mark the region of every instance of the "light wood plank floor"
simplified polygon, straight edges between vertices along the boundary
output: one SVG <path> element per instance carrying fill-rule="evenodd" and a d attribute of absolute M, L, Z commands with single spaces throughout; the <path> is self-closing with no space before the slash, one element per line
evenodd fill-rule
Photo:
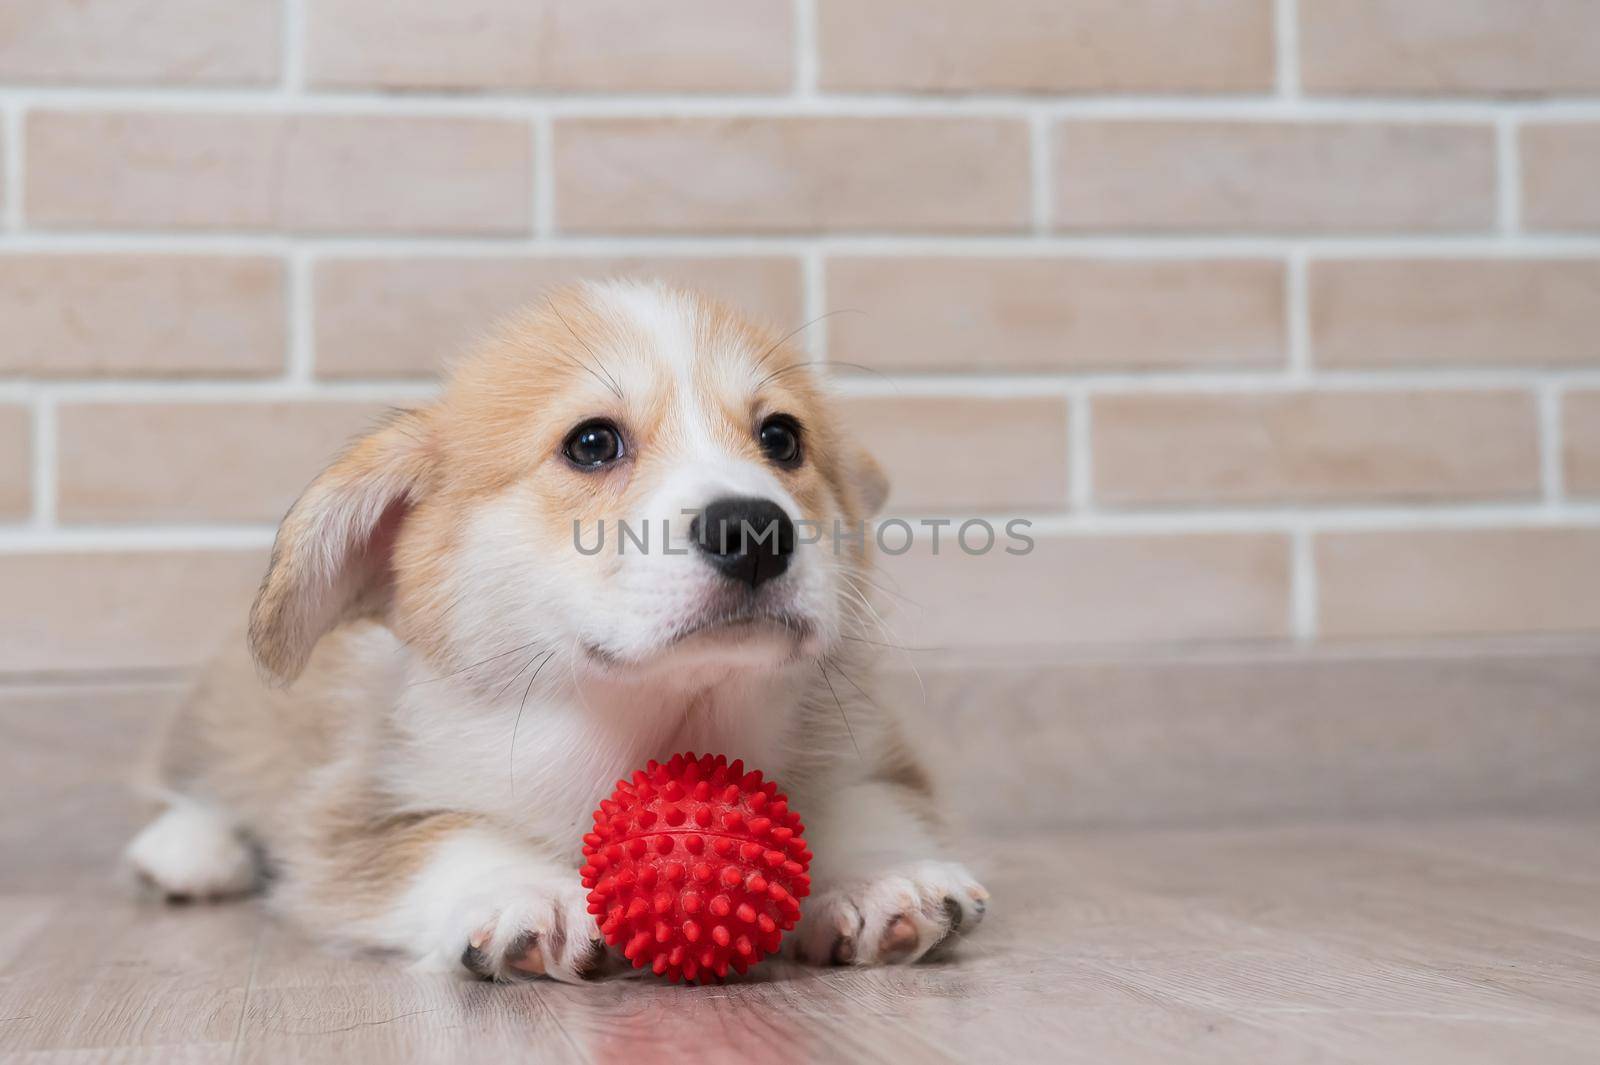
<path fill-rule="evenodd" d="M 1600 816 L 1218 831 L 1077 833 L 988 842 L 984 866 L 996 900 L 989 925 L 949 961 L 907 969 L 815 971 L 776 965 L 728 987 L 684 988 L 628 979 L 584 988 L 541 983 L 501 986 L 408 974 L 380 961 L 332 957 L 266 917 L 255 903 L 177 908 L 138 902 L 91 876 L 68 890 L 45 889 L 41 869 L 24 878 L 37 888 L 0 892 L 0 1059 L 22 1061 L 208 1062 L 580 1061 L 669 1060 L 693 1046 L 709 1061 L 1460 1062 L 1594 1062 L 1600 1059 Z"/>
<path fill-rule="evenodd" d="M 691 1046 L 709 1062 L 1274 1062 L 1600 1062 L 1600 814 L 1163 832 L 1122 828 L 986 840 L 974 852 L 995 899 L 986 927 L 948 961 L 876 972 L 765 967 L 740 984 L 692 989 L 633 980 L 576 988 L 544 983 L 501 986 L 409 974 L 381 961 L 333 957 L 267 918 L 256 904 L 176 908 L 136 900 L 109 876 L 115 853 L 144 816 L 124 784 L 150 726 L 176 694 L 171 684 L 0 688 L 0 1062 L 325 1062 L 334 1063 L 677 1060 Z"/>

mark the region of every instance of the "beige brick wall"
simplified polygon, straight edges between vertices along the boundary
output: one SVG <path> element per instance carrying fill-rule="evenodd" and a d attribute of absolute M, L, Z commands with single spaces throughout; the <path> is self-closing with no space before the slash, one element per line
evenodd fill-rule
<path fill-rule="evenodd" d="M 280 513 L 323 458 L 384 405 L 425 399 L 432 375 L 490 318 L 558 281 L 613 273 L 667 276 L 718 291 L 786 330 L 828 313 L 801 335 L 816 357 L 836 362 L 849 416 L 894 475 L 893 513 L 909 518 L 1028 517 L 1039 547 L 1031 556 L 928 554 L 926 543 L 885 561 L 895 634 L 918 645 L 1379 639 L 1600 630 L 1600 2 L 1572 0 L 154 0 L 9 0 L 0 24 L 0 672 L 183 667 L 238 620 Z"/>

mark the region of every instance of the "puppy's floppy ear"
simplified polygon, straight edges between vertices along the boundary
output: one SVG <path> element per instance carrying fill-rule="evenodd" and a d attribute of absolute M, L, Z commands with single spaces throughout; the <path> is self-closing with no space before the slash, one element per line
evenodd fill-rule
<path fill-rule="evenodd" d="M 425 488 L 432 462 L 427 412 L 398 411 L 374 431 L 358 440 L 311 484 L 292 507 L 279 527 L 268 571 L 252 608 L 249 629 L 250 646 L 259 668 L 282 684 L 299 677 L 319 638 L 340 622 L 356 617 L 383 614 L 391 594 L 390 556 L 401 521 Z"/>
<path fill-rule="evenodd" d="M 873 517 L 881 510 L 889 494 L 890 485 L 887 476 L 873 457 L 864 450 L 856 448 L 851 455 L 849 462 L 849 476 L 861 505 L 863 518 Z"/>

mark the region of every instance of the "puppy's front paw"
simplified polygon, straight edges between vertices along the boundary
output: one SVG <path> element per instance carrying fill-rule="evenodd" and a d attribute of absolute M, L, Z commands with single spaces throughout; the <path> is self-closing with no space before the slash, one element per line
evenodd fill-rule
<path fill-rule="evenodd" d="M 231 823 L 220 812 L 198 803 L 185 801 L 174 804 L 140 832 L 127 847 L 124 857 L 140 880 L 160 891 L 169 901 L 212 900 L 243 894 L 253 889 L 258 874 L 256 856 Z"/>
<path fill-rule="evenodd" d="M 544 976 L 567 982 L 589 981 L 621 968 L 601 937 L 593 917 L 587 913 L 587 894 L 581 885 L 543 887 L 525 887 L 509 893 L 497 903 L 479 909 L 460 951 L 460 964 L 478 978 L 508 981 Z"/>
<path fill-rule="evenodd" d="M 827 888 L 807 903 L 806 912 L 794 939 L 796 960 L 814 964 L 908 964 L 976 929 L 986 912 L 989 893 L 959 863 L 929 860 L 884 869 L 879 873 Z"/>

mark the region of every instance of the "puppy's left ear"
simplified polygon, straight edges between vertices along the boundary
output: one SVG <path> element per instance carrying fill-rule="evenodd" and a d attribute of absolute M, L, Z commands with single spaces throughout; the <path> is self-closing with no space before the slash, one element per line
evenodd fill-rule
<path fill-rule="evenodd" d="M 880 512 L 889 494 L 890 485 L 887 476 L 874 458 L 864 450 L 856 448 L 850 458 L 849 477 L 857 495 L 863 518 L 873 517 Z"/>
<path fill-rule="evenodd" d="M 428 483 L 433 462 L 427 411 L 398 411 L 376 430 L 358 440 L 311 484 L 288 512 L 279 528 L 267 574 L 252 607 L 249 630 L 251 649 L 260 668 L 279 683 L 289 683 L 301 674 L 319 638 L 342 621 L 364 616 L 381 616 L 387 609 L 392 589 L 391 554 L 401 523 Z"/>

